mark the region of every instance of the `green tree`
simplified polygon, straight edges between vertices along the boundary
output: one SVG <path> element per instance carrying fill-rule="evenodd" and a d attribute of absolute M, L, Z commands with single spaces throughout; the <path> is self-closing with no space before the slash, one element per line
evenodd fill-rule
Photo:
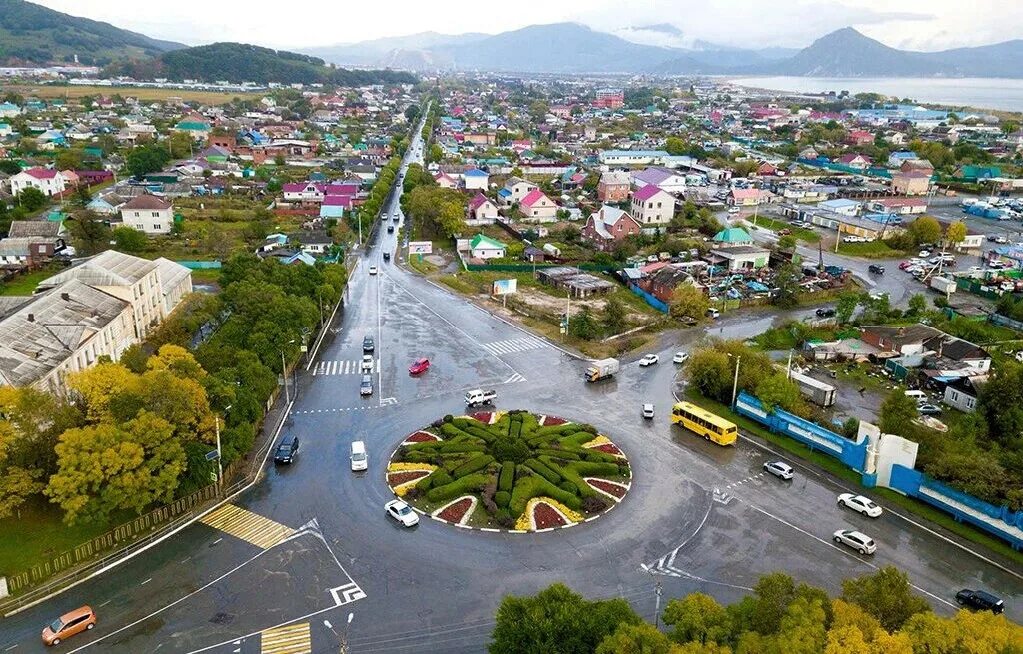
<path fill-rule="evenodd" d="M 688 283 L 681 283 L 674 289 L 669 306 L 670 316 L 676 319 L 690 318 L 696 320 L 702 320 L 710 306 L 710 299 L 703 291 Z"/>
<path fill-rule="evenodd" d="M 73 171 L 82 169 L 83 165 L 83 152 L 81 149 L 73 148 L 71 149 L 65 149 L 60 151 L 54 161 L 54 165 L 57 170 L 64 171 L 69 170 Z"/>
<path fill-rule="evenodd" d="M 497 610 L 496 623 L 488 650 L 492 654 L 591 654 L 604 639 L 618 630 L 622 625 L 639 624 L 641 620 L 624 599 L 588 601 L 562 584 L 554 584 L 532 597 L 505 596 Z"/>
<path fill-rule="evenodd" d="M 90 211 L 83 211 L 75 214 L 67 224 L 75 248 L 78 254 L 88 256 L 99 253 L 109 247 L 109 242 L 112 238 L 110 229 L 104 221 L 96 214 Z"/>
<path fill-rule="evenodd" d="M 166 163 L 170 160 L 170 156 L 166 149 L 158 145 L 153 144 L 134 147 L 127 155 L 125 159 L 125 166 L 129 173 L 137 178 L 141 178 L 147 174 L 160 171 Z"/>
<path fill-rule="evenodd" d="M 603 321 L 604 327 L 608 334 L 614 335 L 620 333 L 625 330 L 626 325 L 627 311 L 623 303 L 615 297 L 611 297 L 605 302 Z"/>
<path fill-rule="evenodd" d="M 942 229 L 940 223 L 934 218 L 930 216 L 921 216 L 915 220 L 907 227 L 907 231 L 914 240 L 916 244 L 927 243 L 938 243 L 942 236 Z"/>
<path fill-rule="evenodd" d="M 605 637 L 596 649 L 595 654 L 673 654 L 672 643 L 666 635 L 648 623 L 643 622 L 639 624 L 623 624 L 612 634 Z"/>
<path fill-rule="evenodd" d="M 669 155 L 676 156 L 684 154 L 687 148 L 685 141 L 677 137 L 667 137 L 664 148 Z"/>
<path fill-rule="evenodd" d="M 851 319 L 860 301 L 860 296 L 857 292 L 847 291 L 839 295 L 836 304 L 836 316 L 840 324 L 847 324 Z"/>
<path fill-rule="evenodd" d="M 729 402 L 734 371 L 734 364 L 728 357 L 726 353 L 710 348 L 703 348 L 693 352 L 686 366 L 687 375 L 696 389 L 704 396 L 724 402 Z"/>
<path fill-rule="evenodd" d="M 1023 432 L 1023 365 L 1011 360 L 1006 360 L 995 367 L 987 382 L 982 388 L 979 400 L 979 410 L 985 416 L 991 436 L 997 441 L 1006 444 L 1018 439 Z"/>
<path fill-rule="evenodd" d="M 948 246 L 954 248 L 960 243 L 964 241 L 967 235 L 967 228 L 964 222 L 960 221 L 956 221 L 949 224 L 945 231 L 945 241 Z"/>
<path fill-rule="evenodd" d="M 878 426 L 883 433 L 896 434 L 904 433 L 907 425 L 911 425 L 918 416 L 916 402 L 910 397 L 906 395 L 902 389 L 896 388 L 886 398 L 882 403 L 879 413 L 879 421 Z"/>
<path fill-rule="evenodd" d="M 919 316 L 926 310 L 927 306 L 926 298 L 922 293 L 917 293 L 912 295 L 908 301 L 908 313 L 914 316 Z"/>
<path fill-rule="evenodd" d="M 754 392 L 756 396 L 767 410 L 772 413 L 776 408 L 795 413 L 799 413 L 802 405 L 802 399 L 798 385 L 786 377 L 784 372 L 773 372 L 764 377 L 757 386 Z"/>
<path fill-rule="evenodd" d="M 796 247 L 798 242 L 795 236 L 791 234 L 787 234 L 779 238 L 776 245 L 779 250 L 790 251 Z"/>
<path fill-rule="evenodd" d="M 665 625 L 673 627 L 669 635 L 674 642 L 680 643 L 697 642 L 701 644 L 714 643 L 727 643 L 731 641 L 732 629 L 731 616 L 714 598 L 702 593 L 690 593 L 682 598 L 670 600 L 665 607 L 662 618 Z"/>
<path fill-rule="evenodd" d="M 191 135 L 185 132 L 179 132 L 175 131 L 167 139 L 166 146 L 171 159 L 183 159 L 191 157 L 195 143 Z"/>
<path fill-rule="evenodd" d="M 886 566 L 873 574 L 843 581 L 842 586 L 842 599 L 860 607 L 869 615 L 877 619 L 882 627 L 890 632 L 898 631 L 913 615 L 931 610 L 927 601 L 915 594 L 905 573 L 892 566 Z"/>
<path fill-rule="evenodd" d="M 24 208 L 27 212 L 32 213 L 44 207 L 49 202 L 47 197 L 41 190 L 31 187 L 24 189 L 16 195 L 16 200 L 18 205 Z"/>
<path fill-rule="evenodd" d="M 570 318 L 569 323 L 569 332 L 571 336 L 585 340 L 594 340 L 600 336 L 600 329 L 591 312 L 587 305 L 583 305 L 582 309 L 575 315 Z"/>
<path fill-rule="evenodd" d="M 778 268 L 775 278 L 775 285 L 777 289 L 772 299 L 772 303 L 777 306 L 783 308 L 791 308 L 797 305 L 800 288 L 799 283 L 802 279 L 802 275 L 799 267 L 791 263 L 786 263 Z"/>
<path fill-rule="evenodd" d="M 125 252 L 132 253 L 136 253 L 144 251 L 148 245 L 148 237 L 142 232 L 129 226 L 122 226 L 114 229 L 112 234 L 116 249 Z"/>

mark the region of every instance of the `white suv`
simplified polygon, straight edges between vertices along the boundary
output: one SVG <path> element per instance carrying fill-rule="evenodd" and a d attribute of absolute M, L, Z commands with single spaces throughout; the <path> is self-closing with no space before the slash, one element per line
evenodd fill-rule
<path fill-rule="evenodd" d="M 876 544 L 870 537 L 860 532 L 852 530 L 839 530 L 833 533 L 834 543 L 843 544 L 857 551 L 861 554 L 873 554 L 876 550 Z"/>

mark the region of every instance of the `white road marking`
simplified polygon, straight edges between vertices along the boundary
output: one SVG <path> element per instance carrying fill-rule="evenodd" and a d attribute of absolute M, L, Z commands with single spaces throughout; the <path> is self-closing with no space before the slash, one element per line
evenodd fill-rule
<path fill-rule="evenodd" d="M 143 585 L 144 585 L 152 581 L 152 577 L 148 578 L 142 582 L 141 581 L 140 586 Z"/>

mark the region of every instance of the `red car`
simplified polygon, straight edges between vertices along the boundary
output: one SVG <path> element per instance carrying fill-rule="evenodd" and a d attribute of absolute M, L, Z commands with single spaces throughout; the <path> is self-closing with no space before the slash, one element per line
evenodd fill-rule
<path fill-rule="evenodd" d="M 413 375 L 420 374 L 428 370 L 430 366 L 430 361 L 426 358 L 418 359 L 411 364 L 409 368 L 409 373 Z"/>

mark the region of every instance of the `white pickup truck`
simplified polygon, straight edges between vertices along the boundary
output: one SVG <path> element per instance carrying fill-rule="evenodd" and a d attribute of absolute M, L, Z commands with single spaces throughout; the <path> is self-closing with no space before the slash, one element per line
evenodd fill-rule
<path fill-rule="evenodd" d="M 470 408 L 482 405 L 492 404 L 497 397 L 496 391 L 492 390 L 475 389 L 465 393 L 465 404 Z"/>

